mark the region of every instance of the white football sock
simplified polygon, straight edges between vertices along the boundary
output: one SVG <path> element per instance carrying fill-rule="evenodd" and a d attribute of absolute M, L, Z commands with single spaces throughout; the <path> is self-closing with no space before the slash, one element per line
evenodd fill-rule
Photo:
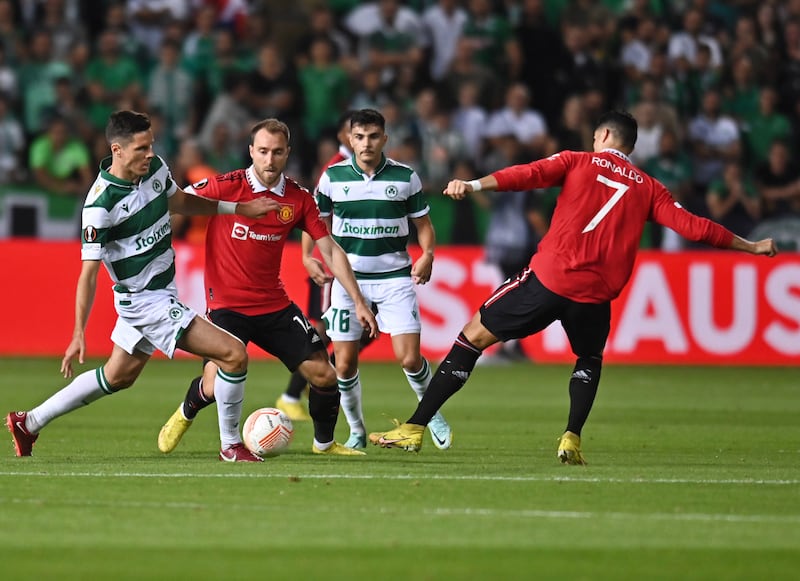
<path fill-rule="evenodd" d="M 242 442 L 239 430 L 245 384 L 247 376 L 247 371 L 240 374 L 226 373 L 219 369 L 215 378 L 214 390 L 217 407 L 221 446 L 223 450 Z"/>
<path fill-rule="evenodd" d="M 351 433 L 365 434 L 365 430 L 362 406 L 362 387 L 360 381 L 360 373 L 357 371 L 354 377 L 347 379 L 337 377 L 338 386 L 341 395 L 340 404 L 349 425 Z"/>
<path fill-rule="evenodd" d="M 432 378 L 431 368 L 427 360 L 423 356 L 422 361 L 422 367 L 418 371 L 413 373 L 403 369 L 409 384 L 417 396 L 417 400 L 421 400 L 425 393 Z"/>
<path fill-rule="evenodd" d="M 38 406 L 28 412 L 26 427 L 31 433 L 37 433 L 53 419 L 86 405 L 104 396 L 113 393 L 105 378 L 102 367 L 87 371 L 74 378 L 72 382 L 54 394 Z"/>

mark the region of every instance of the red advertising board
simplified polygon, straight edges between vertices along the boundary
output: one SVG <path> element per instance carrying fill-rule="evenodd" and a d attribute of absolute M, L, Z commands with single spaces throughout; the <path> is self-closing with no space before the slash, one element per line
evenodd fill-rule
<path fill-rule="evenodd" d="M 770 260 L 731 252 L 692 252 L 669 254 L 642 251 L 626 291 L 612 305 L 612 330 L 605 354 L 606 362 L 646 363 L 787 365 L 800 363 L 800 254 L 786 254 Z M 69 342 L 74 324 L 74 287 L 80 268 L 80 249 L 78 243 L 6 240 L 0 242 L 0 252 L 4 275 L 0 288 L 1 312 L 0 355 L 61 355 Z M 431 283 L 417 288 L 423 325 L 422 344 L 424 354 L 434 362 L 444 356 L 463 325 L 501 279 L 497 270 L 484 262 L 480 247 L 439 247 Z M 102 273 L 87 333 L 88 355 L 101 357 L 111 352 L 110 333 L 115 320 L 109 279 Z M 204 311 L 202 246 L 178 245 L 176 249 L 177 282 L 181 298 L 200 312 Z M 572 361 L 572 356 L 560 325 L 556 324 L 522 344 L 536 362 Z M 283 278 L 290 296 L 304 309 L 308 288 L 297 245 L 288 246 L 283 263 Z M 388 360 L 393 359 L 389 337 L 383 337 L 363 354 L 365 359 Z"/>

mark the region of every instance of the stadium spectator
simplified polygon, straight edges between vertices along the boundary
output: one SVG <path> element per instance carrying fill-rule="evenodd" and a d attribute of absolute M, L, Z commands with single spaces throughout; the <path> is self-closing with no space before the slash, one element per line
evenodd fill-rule
<path fill-rule="evenodd" d="M 246 153 L 244 149 L 241 149 L 238 143 L 234 141 L 230 126 L 225 123 L 217 123 L 212 130 L 210 144 L 206 147 L 200 146 L 203 154 L 208 163 L 215 169 L 216 173 L 226 173 L 235 169 L 241 166 Z"/>
<path fill-rule="evenodd" d="M 247 77 L 240 73 L 230 72 L 226 77 L 224 91 L 215 98 L 200 130 L 199 141 L 202 148 L 206 151 L 211 151 L 213 144 L 213 136 L 218 124 L 226 124 L 230 137 L 230 154 L 233 155 L 246 150 L 249 132 L 246 128 L 253 125 L 254 116 L 249 107 L 251 100 L 250 84 Z"/>
<path fill-rule="evenodd" d="M 83 208 L 82 264 L 75 295 L 75 328 L 61 364 L 61 371 L 65 378 L 73 377 L 72 361 L 76 358 L 83 364 L 86 352 L 85 331 L 91 310 L 101 261 L 115 285 L 115 307 L 118 317 L 111 338 L 114 344 L 112 353 L 103 366 L 79 374 L 66 386 L 29 411 L 10 412 L 5 419 L 12 436 L 17 457 L 29 456 L 42 428 L 58 417 L 133 385 L 156 348 L 171 358 L 177 348 L 215 362 L 219 367 L 215 390 L 222 401 L 235 400 L 243 391 L 247 373 L 248 356 L 243 343 L 207 321 L 177 299 L 174 271 L 175 262 L 168 225 L 170 211 L 190 214 L 237 213 L 257 219 L 280 208 L 280 203 L 262 197 L 246 203 L 221 203 L 186 194 L 171 181 L 169 167 L 152 153 L 153 139 L 146 116 L 130 111 L 118 111 L 111 116 L 106 132 L 112 154 L 103 165 Z M 221 460 L 235 461 L 246 452 L 235 425 L 222 436 Z M 154 220 L 138 221 L 134 231 L 130 230 L 129 213 L 133 208 L 151 216 Z M 147 252 L 143 252 L 133 241 L 145 237 L 162 238 Z M 228 428 L 227 418 L 220 418 L 220 425 Z"/>
<path fill-rule="evenodd" d="M 251 108 L 257 116 L 265 118 L 273 117 L 282 119 L 289 127 L 296 140 L 301 131 L 294 131 L 299 122 L 303 106 L 302 99 L 302 92 L 294 67 L 286 61 L 276 44 L 267 42 L 258 49 L 257 64 L 256 68 L 248 74 L 251 98 Z"/>
<path fill-rule="evenodd" d="M 85 193 L 91 183 L 92 177 L 90 166 L 91 153 L 83 142 L 70 136 L 70 129 L 64 118 L 56 116 L 49 120 L 47 131 L 31 142 L 29 154 L 29 165 L 37 185 L 46 191 L 58 195 L 79 197 Z"/>
<path fill-rule="evenodd" d="M 290 151 L 288 126 L 275 119 L 266 119 L 252 127 L 250 150 L 252 161 L 250 167 L 192 184 L 191 190 L 222 203 L 263 198 L 281 205 L 281 213 L 248 223 L 251 236 L 230 236 L 236 225 L 233 217 L 215 216 L 209 219 L 206 238 L 205 284 L 209 319 L 247 344 L 251 342 L 263 350 L 279 358 L 290 371 L 300 370 L 310 384 L 309 409 L 314 425 L 313 453 L 334 456 L 364 455 L 334 441 L 334 431 L 339 410 L 339 395 L 335 370 L 331 364 L 324 343 L 313 326 L 287 295 L 280 277 L 280 266 L 285 243 L 291 230 L 296 227 L 308 233 L 320 248 L 326 263 L 353 301 L 352 317 L 373 336 L 378 332 L 375 318 L 359 289 L 355 276 L 341 247 L 334 242 L 309 192 L 284 175 Z M 158 448 L 167 454 L 175 448 L 199 411 L 216 401 L 220 417 L 220 432 L 223 439 L 236 438 L 236 447 L 241 445 L 238 430 L 244 392 L 240 389 L 236 399 L 217 397 L 218 366 L 207 360 L 201 376 L 192 381 L 184 400 L 162 428 L 158 438 Z M 258 462 L 261 458 L 241 449 L 231 461 Z M 322 263 L 313 260 L 307 267 L 310 273 L 322 275 Z"/>
<path fill-rule="evenodd" d="M 334 128 L 341 112 L 348 102 L 350 95 L 350 81 L 345 70 L 334 59 L 333 45 L 326 37 L 317 37 L 310 45 L 308 63 L 300 68 L 299 81 L 302 91 L 304 136 L 307 141 L 316 141 L 324 130 Z"/>
<path fill-rule="evenodd" d="M 749 57 L 741 56 L 731 63 L 731 82 L 723 90 L 723 97 L 722 108 L 723 112 L 734 117 L 741 126 L 748 124 L 759 112 L 759 86 L 756 80 L 756 72 Z"/>
<path fill-rule="evenodd" d="M 757 113 L 746 120 L 742 127 L 747 154 L 747 165 L 751 169 L 762 163 L 767 159 L 772 143 L 777 140 L 783 140 L 787 142 L 791 139 L 792 129 L 789 119 L 777 110 L 778 100 L 778 94 L 773 86 L 765 86 L 760 89 L 759 96 L 759 108 Z"/>
<path fill-rule="evenodd" d="M 482 155 L 485 131 L 488 115 L 486 109 L 479 104 L 479 86 L 475 83 L 468 82 L 461 85 L 458 94 L 458 102 L 457 107 L 452 113 L 454 129 L 458 131 L 463 138 L 467 154 L 473 163 L 477 163 Z"/>
<path fill-rule="evenodd" d="M 563 108 L 560 118 L 553 130 L 549 135 L 545 150 L 545 155 L 551 155 L 561 150 L 583 151 L 591 148 L 592 136 L 592 127 L 587 117 L 584 105 L 584 97 L 580 95 L 571 95 L 564 101 Z"/>
<path fill-rule="evenodd" d="M 422 21 L 427 39 L 426 44 L 430 50 L 430 77 L 435 82 L 441 81 L 447 73 L 454 58 L 457 46 L 467 19 L 467 13 L 459 4 L 458 0 L 438 0 L 438 2 L 427 7 L 422 15 Z"/>
<path fill-rule="evenodd" d="M 506 94 L 505 107 L 489 115 L 486 130 L 486 135 L 492 145 L 498 139 L 511 134 L 518 140 L 527 155 L 535 159 L 542 156 L 548 136 L 548 128 L 544 116 L 537 110 L 530 107 L 532 99 L 528 88 L 520 83 L 514 83 L 507 89 Z"/>
<path fill-rule="evenodd" d="M 545 12 L 544 0 L 525 0 L 522 4 L 519 24 L 514 28 L 514 34 L 520 50 L 521 65 L 520 80 L 526 83 L 529 89 L 537 97 L 537 106 L 548 121 L 557 119 L 560 113 L 563 96 L 560 92 L 558 79 L 565 74 L 566 54 L 561 37 L 557 30 L 548 23 Z M 541 58 L 546 54 L 548 58 Z"/>
<path fill-rule="evenodd" d="M 27 134 L 32 135 L 40 132 L 44 126 L 45 112 L 55 104 L 55 84 L 57 79 L 71 76 L 71 70 L 67 64 L 54 58 L 52 54 L 52 43 L 49 33 L 43 29 L 37 29 L 32 32 L 30 37 L 28 57 L 19 69 L 19 78 L 23 115 L 23 123 Z"/>
<path fill-rule="evenodd" d="M 695 8 L 690 8 L 683 13 L 682 28 L 674 32 L 669 40 L 668 53 L 671 65 L 676 67 L 679 60 L 685 61 L 685 66 L 690 67 L 695 61 L 699 44 L 704 44 L 710 49 L 710 64 L 713 69 L 720 69 L 723 65 L 723 56 L 721 48 L 717 40 L 702 30 L 706 23 L 703 13 Z"/>
<path fill-rule="evenodd" d="M 102 128 L 111 113 L 120 108 L 120 104 L 125 101 L 138 104 L 143 91 L 144 79 L 136 62 L 122 52 L 118 38 L 114 32 L 103 31 L 98 39 L 96 56 L 91 59 L 86 69 L 87 85 L 89 95 L 88 116 L 90 123 L 97 129 Z"/>
<path fill-rule="evenodd" d="M 721 179 L 717 179 L 710 184 L 706 196 L 706 205 L 709 210 L 710 217 L 736 234 L 742 236 L 747 236 L 754 227 L 761 216 L 761 200 L 758 191 L 749 178 L 745 176 L 739 164 L 730 162 L 725 165 Z"/>
<path fill-rule="evenodd" d="M 15 4 L 10 0 L 0 0 L 0 44 L 9 64 L 18 65 L 23 55 L 22 54 L 26 47 L 24 45 L 24 27 L 20 26 L 18 22 L 18 15 L 15 9 Z"/>
<path fill-rule="evenodd" d="M 519 78 L 522 68 L 522 56 L 519 44 L 513 33 L 511 26 L 505 16 L 494 11 L 490 0 L 467 0 L 467 7 L 468 19 L 463 28 L 462 37 L 467 41 L 473 52 L 473 58 L 482 66 L 496 72 L 500 77 L 515 80 Z"/>
<path fill-rule="evenodd" d="M 753 242 L 741 238 L 711 221 L 695 216 L 678 206 L 663 186 L 633 166 L 628 156 L 636 144 L 636 121 L 630 115 L 612 111 L 601 118 L 595 130 L 593 152 L 567 152 L 528 164 L 507 168 L 472 181 L 452 180 L 444 194 L 460 200 L 473 191 L 490 190 L 519 191 L 556 185 L 562 188 L 551 224 L 528 267 L 496 289 L 464 328 L 439 367 L 418 407 L 406 422 L 389 431 L 369 434 L 372 444 L 417 451 L 422 447 L 422 432 L 445 402 L 464 386 L 483 351 L 499 341 L 522 338 L 539 332 L 560 319 L 577 360 L 569 384 L 570 408 L 566 429 L 559 442 L 557 456 L 562 463 L 577 465 L 586 464 L 581 448 L 581 433 L 593 405 L 601 375 L 603 353 L 610 329 L 611 301 L 619 295 L 630 278 L 643 229 L 648 219 L 674 228 L 687 237 L 720 248 L 728 248 L 752 254 L 774 256 L 777 252 L 772 238 Z M 619 194 L 610 197 L 609 189 Z"/>
<path fill-rule="evenodd" d="M 800 166 L 792 156 L 786 142 L 777 139 L 770 146 L 768 158 L 756 168 L 754 178 L 764 205 L 764 219 L 775 220 L 788 217 L 800 217 Z"/>
<path fill-rule="evenodd" d="M 677 134 L 673 130 L 665 129 L 662 133 L 659 148 L 659 156 L 651 158 L 643 168 L 647 173 L 660 182 L 669 190 L 677 202 L 684 204 L 693 196 L 693 180 L 692 161 L 689 155 L 681 146 L 681 142 Z M 660 248 L 665 251 L 677 251 L 683 249 L 685 245 L 684 239 L 673 230 L 665 226 L 653 224 L 651 229 L 650 246 L 656 248 Z"/>
<path fill-rule="evenodd" d="M 147 52 L 148 57 L 152 62 L 156 59 L 164 37 L 166 24 L 172 21 L 182 21 L 188 16 L 189 0 L 126 0 L 126 14 L 130 25 L 130 29 L 139 46 L 143 47 Z"/>
<path fill-rule="evenodd" d="M 191 75 L 180 66 L 181 46 L 175 40 L 167 39 L 163 44 L 159 53 L 159 58 L 155 67 L 150 73 L 148 81 L 147 100 L 148 106 L 159 109 L 162 114 L 164 123 L 163 134 L 167 141 L 166 145 L 169 159 L 178 151 L 178 142 L 190 135 L 195 124 L 193 106 L 193 96 L 192 92 L 194 85 Z"/>
<path fill-rule="evenodd" d="M 4 45 L 0 43 L 0 92 L 11 102 L 15 102 L 18 94 L 18 76 L 16 68 L 10 65 L 7 58 L 7 52 Z"/>
<path fill-rule="evenodd" d="M 87 40 L 87 35 L 80 12 L 79 0 L 44 0 L 41 4 L 41 8 L 34 21 L 40 26 L 48 31 L 51 36 L 53 47 L 53 56 L 58 60 L 65 61 L 72 46 L 76 43 Z M 30 5 L 32 3 L 28 2 L 24 4 Z"/>
<path fill-rule="evenodd" d="M 0 91 L 0 184 L 6 184 L 19 181 L 24 177 L 25 173 L 22 161 L 22 154 L 26 145 L 24 131 L 22 125 L 15 117 L 10 106 L 10 98 L 4 93 Z"/>
<path fill-rule="evenodd" d="M 633 117 L 637 120 L 638 130 L 635 150 L 631 153 L 630 158 L 636 166 L 643 167 L 650 160 L 659 156 L 661 137 L 664 131 L 664 127 L 659 123 L 655 104 L 651 103 L 641 103 Z"/>
<path fill-rule="evenodd" d="M 313 41 L 319 38 L 325 38 L 330 42 L 333 48 L 332 59 L 352 76 L 357 76 L 361 70 L 358 61 L 353 52 L 350 39 L 346 33 L 338 27 L 334 14 L 329 6 L 321 4 L 312 7 L 309 19 L 309 31 L 299 40 L 296 62 L 298 68 L 308 64 L 310 57 L 310 49 Z"/>
<path fill-rule="evenodd" d="M 695 159 L 694 170 L 694 182 L 699 194 L 704 195 L 707 187 L 711 182 L 722 177 L 723 167 L 728 162 L 739 162 L 741 157 L 741 142 L 739 129 L 735 120 L 721 113 L 721 98 L 718 90 L 710 89 L 703 95 L 701 112 L 690 121 L 688 133 Z"/>
<path fill-rule="evenodd" d="M 391 99 L 390 95 L 383 87 L 381 81 L 381 70 L 375 67 L 369 67 L 364 70 L 360 76 L 360 85 L 354 94 L 347 108 L 357 110 L 364 108 L 370 108 L 379 109 Z"/>
<path fill-rule="evenodd" d="M 455 56 L 442 84 L 447 95 L 459 95 L 463 85 L 468 83 L 476 86 L 478 95 L 478 101 L 481 106 L 487 108 L 493 108 L 501 98 L 498 97 L 499 88 L 497 78 L 493 71 L 481 65 L 473 57 L 473 43 L 467 39 L 461 38 L 457 43 Z"/>

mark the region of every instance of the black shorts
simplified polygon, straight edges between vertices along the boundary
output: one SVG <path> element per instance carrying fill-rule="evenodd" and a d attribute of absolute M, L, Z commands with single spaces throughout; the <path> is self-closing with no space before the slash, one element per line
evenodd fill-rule
<path fill-rule="evenodd" d="M 503 341 L 527 337 L 541 331 L 555 321 L 560 320 L 569 340 L 573 353 L 579 357 L 602 356 L 610 329 L 610 302 L 596 304 L 575 302 L 550 291 L 543 285 L 529 268 L 525 268 L 498 287 L 480 308 L 481 322 L 493 335 Z"/>
<path fill-rule="evenodd" d="M 325 350 L 325 345 L 315 328 L 303 314 L 296 304 L 292 304 L 281 311 L 260 315 L 246 315 L 230 310 L 222 309 L 211 311 L 208 316 L 213 323 L 231 333 L 246 344 L 251 342 L 266 352 L 278 358 L 290 371 L 294 371 L 316 351 Z"/>
<path fill-rule="evenodd" d="M 322 321 L 322 316 L 330 304 L 330 299 L 331 283 L 327 283 L 321 287 L 316 284 L 311 278 L 308 278 L 309 294 L 307 314 L 309 319 L 316 321 Z"/>

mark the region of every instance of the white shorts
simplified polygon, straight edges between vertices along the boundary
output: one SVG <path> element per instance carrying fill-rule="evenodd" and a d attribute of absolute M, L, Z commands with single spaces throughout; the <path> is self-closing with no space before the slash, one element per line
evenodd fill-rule
<path fill-rule="evenodd" d="M 361 291 L 368 303 L 377 308 L 376 317 L 380 332 L 392 335 L 409 334 L 419 334 L 421 330 L 417 297 L 412 279 L 404 277 L 384 280 L 377 282 L 359 280 Z M 360 340 L 363 330 L 355 314 L 355 303 L 338 281 L 334 279 L 331 291 L 331 304 L 323 316 L 327 329 L 328 336 L 334 341 L 355 341 Z"/>
<path fill-rule="evenodd" d="M 133 354 L 135 350 L 151 355 L 157 349 L 172 359 L 179 338 L 197 314 L 193 309 L 181 303 L 171 291 L 163 290 L 130 293 L 114 293 L 115 306 L 118 317 L 110 339 L 127 352 Z"/>

